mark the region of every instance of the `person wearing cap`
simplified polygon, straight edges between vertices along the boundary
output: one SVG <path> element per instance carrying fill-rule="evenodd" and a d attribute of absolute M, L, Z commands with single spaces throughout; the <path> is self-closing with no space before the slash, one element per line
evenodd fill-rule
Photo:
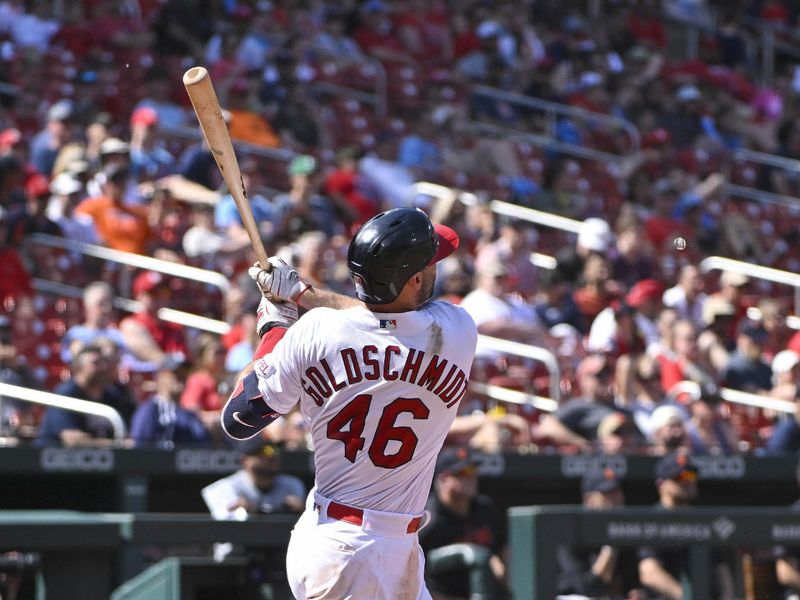
<path fill-rule="evenodd" d="M 605 257 L 613 244 L 613 234 L 608 223 L 602 219 L 593 217 L 585 220 L 581 223 L 576 240 L 575 246 L 566 248 L 560 251 L 556 255 L 558 265 L 569 281 L 577 282 L 583 274 L 586 260 L 593 254 L 598 254 Z"/>
<path fill-rule="evenodd" d="M 160 319 L 158 315 L 159 309 L 167 305 L 170 297 L 170 288 L 162 275 L 153 271 L 143 271 L 134 278 L 132 289 L 134 299 L 140 303 L 140 310 L 122 320 L 120 324 L 120 331 L 124 338 L 126 346 L 139 362 L 145 363 L 136 367 L 142 370 L 150 370 L 154 367 L 181 364 L 189 355 L 184 329 L 180 325 Z"/>
<path fill-rule="evenodd" d="M 318 175 L 316 159 L 310 155 L 297 155 L 289 162 L 288 169 L 291 185 L 288 192 L 276 195 L 272 200 L 276 213 L 276 229 L 285 239 L 292 240 L 305 231 L 314 230 L 324 231 L 329 237 L 342 232 L 344 228 L 330 199 L 320 194 L 318 190 L 321 182 Z"/>
<path fill-rule="evenodd" d="M 609 259 L 601 253 L 592 253 L 584 260 L 581 282 L 573 293 L 573 299 L 584 319 L 590 323 L 606 308 L 612 305 L 615 300 L 619 300 L 622 292 L 619 285 L 611 279 Z"/>
<path fill-rule="evenodd" d="M 762 358 L 763 346 L 767 339 L 768 334 L 761 323 L 746 319 L 739 324 L 736 340 L 736 349 L 729 359 L 722 372 L 721 377 L 723 385 L 735 389 L 757 393 L 767 393 L 772 387 L 772 369 Z"/>
<path fill-rule="evenodd" d="M 684 409 L 674 404 L 662 404 L 654 409 L 647 420 L 646 430 L 651 446 L 650 453 L 657 456 L 662 456 L 677 450 L 687 450 L 691 447 L 686 427 L 688 416 Z"/>
<path fill-rule="evenodd" d="M 703 327 L 703 306 L 708 296 L 704 292 L 704 283 L 698 268 L 688 263 L 680 271 L 677 285 L 666 290 L 663 295 L 663 302 L 665 306 L 675 308 L 681 317 L 690 320 L 698 327 Z"/>
<path fill-rule="evenodd" d="M 722 296 L 716 294 L 710 296 L 703 305 L 703 319 L 706 326 L 697 338 L 697 344 L 700 361 L 707 365 L 718 373 L 722 371 L 730 358 L 735 346 L 735 335 L 736 307 Z"/>
<path fill-rule="evenodd" d="M 675 549 L 660 547 L 639 547 L 638 552 L 638 565 L 640 582 L 650 591 L 668 600 L 683 600 L 684 593 L 681 581 L 689 576 L 688 552 L 685 546 Z M 661 458 L 655 465 L 655 479 L 659 500 L 655 507 L 663 511 L 676 511 L 692 505 L 698 494 L 698 469 L 689 454 L 684 452 L 673 452 Z M 728 565 L 721 561 L 717 552 L 712 551 L 713 572 L 711 578 L 712 598 L 734 598 L 732 576 Z"/>
<path fill-rule="evenodd" d="M 767 333 L 767 338 L 764 343 L 764 360 L 771 360 L 781 351 L 787 348 L 794 331 L 787 323 L 787 308 L 784 302 L 776 298 L 764 297 L 759 300 L 757 308 L 760 313 L 760 321 Z"/>
<path fill-rule="evenodd" d="M 303 509 L 306 492 L 305 486 L 299 478 L 281 473 L 281 453 L 278 447 L 257 437 L 239 446 L 241 457 L 241 468 L 234 473 L 210 484 L 202 489 L 201 494 L 213 518 L 220 520 L 244 520 L 251 515 L 287 512 L 296 513 Z"/>
<path fill-rule="evenodd" d="M 616 251 L 612 257 L 612 277 L 626 287 L 630 288 L 640 281 L 648 279 L 660 279 L 660 268 L 652 245 L 645 235 L 643 224 L 639 218 L 631 215 L 623 215 L 618 219 L 616 224 L 615 247 Z"/>
<path fill-rule="evenodd" d="M 489 566 L 493 575 L 490 599 L 507 598 L 505 582 L 508 547 L 505 520 L 492 499 L 478 493 L 478 458 L 471 451 L 462 447 L 450 447 L 442 450 L 437 458 L 432 492 L 426 507 L 430 515 L 430 521 L 419 533 L 420 544 L 426 555 L 432 550 L 462 543 L 475 544 L 491 551 Z M 464 569 L 444 572 L 426 572 L 426 581 L 433 600 L 466 600 L 469 595 L 468 571 Z"/>
<path fill-rule="evenodd" d="M 601 354 L 591 354 L 583 359 L 577 366 L 575 377 L 580 394 L 564 403 L 553 413 L 543 415 L 536 432 L 537 436 L 546 438 L 558 445 L 574 446 L 582 450 L 591 450 L 598 441 L 598 428 L 605 418 L 621 410 L 614 407 L 613 382 L 613 371 L 607 357 Z"/>
<path fill-rule="evenodd" d="M 578 332 L 585 334 L 589 327 L 573 301 L 571 285 L 560 268 L 543 269 L 538 276 L 538 288 L 536 297 L 533 303 L 534 309 L 540 322 L 549 329 L 561 324 L 565 324 L 572 327 Z"/>
<path fill-rule="evenodd" d="M 576 548 L 560 543 L 556 549 L 556 558 L 558 567 L 557 578 L 557 592 L 565 598 L 593 598 L 600 597 L 619 600 L 623 598 L 630 600 L 643 597 L 639 588 L 638 572 L 636 556 L 634 550 L 618 548 L 610 545 L 592 548 L 586 547 Z M 619 509 L 625 505 L 625 499 L 619 478 L 611 468 L 587 470 L 581 480 L 582 507 L 590 511 Z"/>
<path fill-rule="evenodd" d="M 633 286 L 624 298 L 624 306 L 616 304 L 603 309 L 592 322 L 586 347 L 592 352 L 612 352 L 616 354 L 624 354 L 637 348 L 634 346 L 643 345 L 642 350 L 657 344 L 660 338 L 655 321 L 662 308 L 663 284 L 653 279 L 644 279 Z M 624 323 L 628 329 L 620 327 L 620 322 L 624 316 L 633 316 Z M 639 339 L 634 341 L 632 334 Z"/>
<path fill-rule="evenodd" d="M 150 222 L 153 217 L 147 207 L 139 204 L 133 204 L 125 200 L 124 194 L 129 175 L 127 168 L 113 163 L 103 170 L 102 195 L 85 199 L 75 209 L 75 215 L 84 215 L 91 218 L 103 243 L 112 249 L 139 254 L 146 254 L 148 247 L 153 235 Z"/>
<path fill-rule="evenodd" d="M 47 213 L 61 229 L 65 238 L 89 244 L 99 244 L 99 238 L 92 219 L 85 216 L 75 216 L 75 209 L 83 198 L 85 189 L 82 183 L 72 173 L 62 172 L 54 178 L 50 185 L 51 195 L 47 209 Z"/>
<path fill-rule="evenodd" d="M 50 176 L 58 154 L 63 146 L 71 140 L 73 133 L 73 124 L 75 120 L 75 108 L 72 101 L 64 99 L 56 102 L 49 107 L 46 117 L 47 121 L 45 127 L 31 139 L 29 152 L 30 162 L 39 173 Z"/>
<path fill-rule="evenodd" d="M 154 108 L 144 106 L 134 110 L 130 119 L 130 128 L 131 134 L 130 149 L 131 174 L 137 181 L 151 181 L 172 173 L 175 165 L 175 157 L 165 148 L 156 135 L 156 128 L 158 124 L 158 114 Z"/>
<path fill-rule="evenodd" d="M 63 233 L 60 227 L 47 216 L 46 211 L 50 195 L 48 179 L 39 173 L 30 176 L 24 186 L 26 198 L 24 210 L 18 210 L 10 214 L 7 223 L 8 231 L 7 238 L 10 244 L 18 247 L 24 238 L 35 233 L 41 233 L 53 236 L 61 237 Z"/>
<path fill-rule="evenodd" d="M 771 434 L 765 445 L 764 452 L 768 455 L 783 455 L 796 454 L 800 449 L 800 355 L 792 350 L 785 350 L 778 353 L 772 361 L 772 369 L 774 386 L 770 392 L 770 396 L 778 399 L 793 402 L 798 406 L 793 414 L 782 415 L 775 424 Z"/>

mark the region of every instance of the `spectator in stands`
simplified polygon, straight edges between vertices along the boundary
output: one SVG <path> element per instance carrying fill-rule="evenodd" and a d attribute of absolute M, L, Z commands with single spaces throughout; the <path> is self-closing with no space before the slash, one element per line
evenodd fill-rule
<path fill-rule="evenodd" d="M 286 193 L 276 195 L 272 200 L 276 213 L 276 227 L 286 239 L 295 239 L 301 233 L 312 230 L 323 231 L 329 236 L 342 232 L 342 225 L 336 217 L 336 211 L 339 207 L 343 215 L 351 210 L 345 206 L 334 206 L 331 201 L 318 193 L 319 179 L 317 175 L 317 161 L 312 155 L 299 155 L 291 160 L 287 169 L 292 183 L 290 190 Z"/>
<path fill-rule="evenodd" d="M 686 423 L 686 427 L 693 455 L 713 455 L 717 454 L 728 455 L 739 453 L 739 439 L 729 421 L 722 413 L 719 396 L 706 393 L 690 398 L 687 407 L 690 417 Z"/>
<path fill-rule="evenodd" d="M 357 227 L 379 212 L 379 203 L 373 198 L 364 193 L 364 186 L 361 181 L 362 177 L 358 172 L 358 162 L 363 155 L 363 151 L 357 147 L 351 146 L 339 151 L 336 156 L 336 169 L 330 172 L 325 179 L 324 189 L 327 195 L 333 200 L 334 204 L 339 210 L 339 217 L 349 227 Z"/>
<path fill-rule="evenodd" d="M 485 265 L 482 270 L 476 272 L 476 282 L 475 289 L 465 296 L 460 305 L 467 311 L 476 323 L 481 334 L 531 343 L 546 343 L 546 333 L 540 325 L 533 307 L 516 293 L 516 281 L 511 277 L 507 267 L 503 262 L 497 260 Z"/>
<path fill-rule="evenodd" d="M 253 158 L 242 160 L 241 167 L 244 186 L 251 191 L 249 197 L 254 219 L 258 225 L 263 237 L 270 238 L 280 229 L 280 219 L 276 206 L 259 193 L 253 190 L 253 182 L 252 178 L 259 167 Z M 234 246 L 244 243 L 249 244 L 249 240 L 236 204 L 231 194 L 226 192 L 221 196 L 214 209 L 214 225 Z"/>
<path fill-rule="evenodd" d="M 125 423 L 129 424 L 134 407 L 129 401 L 131 397 L 122 394 L 120 389 L 112 384 L 116 377 L 116 372 L 112 373 L 108 362 L 100 348 L 91 344 L 81 349 L 75 356 L 71 365 L 72 379 L 56 388 L 55 393 L 66 396 L 105 404 L 119 412 Z M 72 412 L 61 408 L 49 407 L 45 412 L 39 431 L 37 442 L 42 445 L 59 444 L 66 446 L 109 446 L 112 442 L 113 430 L 108 420 L 103 417 Z"/>
<path fill-rule="evenodd" d="M 712 394 L 716 392 L 718 387 L 715 375 L 709 371 L 708 367 L 700 362 L 697 344 L 697 331 L 693 322 L 686 319 L 678 319 L 672 326 L 672 348 L 667 352 L 660 354 L 658 358 L 660 364 L 662 389 L 667 394 L 676 394 L 676 385 L 684 381 L 691 381 L 697 384 L 705 391 Z"/>
<path fill-rule="evenodd" d="M 464 448 L 444 448 L 437 459 L 432 493 L 427 504 L 431 522 L 419 532 L 421 549 L 428 555 L 432 550 L 463 543 L 477 545 L 490 550 L 489 567 L 493 576 L 489 598 L 495 599 L 508 597 L 505 585 L 507 558 L 506 530 L 504 518 L 491 499 L 478 493 L 477 458 Z M 431 570 L 429 562 L 426 566 L 426 583 L 434 600 L 465 600 L 469 595 L 468 570 L 462 569 L 440 572 Z"/>
<path fill-rule="evenodd" d="M 183 408 L 192 411 L 197 415 L 212 434 L 217 434 L 219 430 L 219 416 L 224 403 L 224 393 L 220 393 L 220 388 L 224 381 L 225 371 L 224 367 L 226 353 L 217 336 L 207 333 L 202 333 L 198 338 L 193 356 L 195 357 L 195 369 L 187 378 L 185 388 L 180 398 L 180 403 Z"/>
<path fill-rule="evenodd" d="M 298 513 L 304 509 L 306 490 L 301 480 L 293 476 L 282 474 L 280 452 L 277 446 L 264 443 L 259 436 L 243 445 L 241 461 L 242 468 L 233 474 L 214 482 L 202 489 L 202 496 L 213 518 L 221 520 L 245 520 L 250 515 L 285 512 Z"/>
<path fill-rule="evenodd" d="M 647 428 L 648 436 L 652 444 L 651 453 L 657 456 L 662 456 L 680 449 L 688 450 L 690 442 L 686 428 L 687 414 L 680 408 L 671 404 L 664 404 L 654 409 L 648 421 Z"/>
<path fill-rule="evenodd" d="M 629 599 L 642 598 L 638 576 L 637 561 L 633 550 L 606 545 L 592 548 L 588 547 L 575 548 L 561 543 L 555 551 L 558 565 L 557 586 L 558 594 L 566 596 L 572 594 L 582 598 L 588 597 L 621 598 Z M 588 470 L 581 480 L 582 506 L 589 510 L 606 510 L 619 509 L 625 505 L 625 499 L 620 481 L 612 469 L 607 468 L 602 470 Z"/>
<path fill-rule="evenodd" d="M 37 387 L 35 379 L 27 367 L 23 358 L 18 352 L 14 342 L 11 321 L 6 317 L 0 314 L 0 382 L 7 384 L 31 388 Z M 35 420 L 31 404 L 8 397 L 0 396 L 0 436 L 19 436 L 28 435 L 35 424 Z"/>
<path fill-rule="evenodd" d="M 613 234 L 607 222 L 598 218 L 589 218 L 582 222 L 579 229 L 575 247 L 558 252 L 556 258 L 559 267 L 569 281 L 577 282 L 584 271 L 584 263 L 591 254 L 599 254 L 605 256 L 613 242 Z"/>
<path fill-rule="evenodd" d="M 563 322 L 570 325 L 580 332 L 586 332 L 588 328 L 583 316 L 578 310 L 573 300 L 569 282 L 565 278 L 561 269 L 557 267 L 553 269 L 542 270 L 538 278 L 538 294 L 533 306 L 539 321 L 549 329 Z"/>
<path fill-rule="evenodd" d="M 156 135 L 156 130 L 159 120 L 157 111 L 153 108 L 145 106 L 137 109 L 132 113 L 130 121 L 131 137 L 130 146 L 131 176 L 140 181 L 147 181 L 154 180 L 169 174 L 174 170 L 175 160 L 171 153 L 165 148 Z"/>
<path fill-rule="evenodd" d="M 734 306 L 735 311 L 734 315 L 737 322 L 746 315 L 746 307 L 743 300 L 743 291 L 750 279 L 742 273 L 730 271 L 723 271 L 719 279 L 720 289 L 715 293 L 710 295 L 709 298 L 720 298 Z"/>
<path fill-rule="evenodd" d="M 760 312 L 760 320 L 767 333 L 767 338 L 764 343 L 764 350 L 763 352 L 765 360 L 771 360 L 782 350 L 787 348 L 793 333 L 792 329 L 786 324 L 787 311 L 783 303 L 776 299 L 765 297 L 760 300 L 758 304 L 758 308 Z"/>
<path fill-rule="evenodd" d="M 573 292 L 573 299 L 580 313 L 587 322 L 591 322 L 618 297 L 618 286 L 611 279 L 608 259 L 600 253 L 594 253 L 585 258 L 582 274 L 582 284 Z"/>
<path fill-rule="evenodd" d="M 8 219 L 8 243 L 18 247 L 26 236 L 37 233 L 41 233 L 56 236 L 62 236 L 62 229 L 47 217 L 46 210 L 49 198 L 49 186 L 47 178 L 39 174 L 33 174 L 25 184 L 26 203 L 24 209 L 11 212 Z"/>
<path fill-rule="evenodd" d="M 500 221 L 498 238 L 478 251 L 475 260 L 476 271 L 482 270 L 485 266 L 494 262 L 502 262 L 509 271 L 509 276 L 517 282 L 516 290 L 527 300 L 531 301 L 537 288 L 538 270 L 531 262 L 530 257 L 535 248 L 538 237 L 535 229 L 525 220 L 508 218 Z"/>
<path fill-rule="evenodd" d="M 150 220 L 159 218 L 154 212 L 149 212 L 145 206 L 131 204 L 124 199 L 124 193 L 129 174 L 126 168 L 113 163 L 103 171 L 104 181 L 101 187 L 103 195 L 86 199 L 79 204 L 75 210 L 75 215 L 85 215 L 92 218 L 98 234 L 105 244 L 112 249 L 140 254 L 145 254 L 152 237 Z"/>
<path fill-rule="evenodd" d="M 61 230 L 65 238 L 89 244 L 96 244 L 100 241 L 91 218 L 76 216 L 74 211 L 78 204 L 83 198 L 84 186 L 74 174 L 65 172 L 56 176 L 50 184 L 51 195 L 47 211 L 49 216 L 53 219 Z"/>
<path fill-rule="evenodd" d="M 35 169 L 40 173 L 49 177 L 52 173 L 56 158 L 62 147 L 71 140 L 73 133 L 73 126 L 75 119 L 74 105 L 72 101 L 64 99 L 58 101 L 51 105 L 47 112 L 47 122 L 45 128 L 32 139 L 30 146 L 30 160 Z"/>
<path fill-rule="evenodd" d="M 30 276 L 23 264 L 17 250 L 8 244 L 7 240 L 8 234 L 8 211 L 0 205 L 0 301 L 9 298 L 17 299 L 32 294 L 32 285 Z"/>
<path fill-rule="evenodd" d="M 83 295 L 84 322 L 70 327 L 62 338 L 60 355 L 63 362 L 68 365 L 81 348 L 89 345 L 100 338 L 108 338 L 124 351 L 125 347 L 125 339 L 113 322 L 114 318 L 113 309 L 113 290 L 107 282 L 97 281 L 91 283 L 84 288 Z"/>
<path fill-rule="evenodd" d="M 636 282 L 646 279 L 658 279 L 659 271 L 658 262 L 654 259 L 652 244 L 647 240 L 642 223 L 636 217 L 630 217 L 623 220 L 618 221 L 616 229 L 616 253 L 612 260 L 612 275 L 613 279 L 626 287 L 632 287 Z"/>
<path fill-rule="evenodd" d="M 176 103 L 171 96 L 175 90 L 169 74 L 163 66 L 157 64 L 147 71 L 144 82 L 145 90 L 145 97 L 135 106 L 134 111 L 145 107 L 154 109 L 157 113 L 158 121 L 171 127 L 179 127 L 187 124 L 187 110 Z"/>
<path fill-rule="evenodd" d="M 649 354 L 643 354 L 632 358 L 632 366 L 627 374 L 631 379 L 627 382 L 620 382 L 618 372 L 617 389 L 623 388 L 627 391 L 625 395 L 618 391 L 617 398 L 618 405 L 625 407 L 632 413 L 639 432 L 650 433 L 649 420 L 652 413 L 664 400 L 664 395 L 661 385 L 660 366 L 656 358 Z"/>
<path fill-rule="evenodd" d="M 767 332 L 760 323 L 745 319 L 740 323 L 736 340 L 736 350 L 731 356 L 722 373 L 722 381 L 724 386 L 740 390 L 758 393 L 767 393 L 772 387 L 772 376 L 771 367 L 762 358 L 763 345 L 767 338 Z"/>
<path fill-rule="evenodd" d="M 659 341 L 658 329 L 655 320 L 662 310 L 661 297 L 663 290 L 662 284 L 654 279 L 644 279 L 633 286 L 625 297 L 624 303 L 617 302 L 601 311 L 592 322 L 586 347 L 593 352 L 608 352 L 617 355 L 622 355 L 632 352 L 639 353 Z"/>
<path fill-rule="evenodd" d="M 722 372 L 729 360 L 734 347 L 736 309 L 734 305 L 719 295 L 712 295 L 705 301 L 703 309 L 703 319 L 705 323 L 705 328 L 700 334 L 697 339 L 698 356 L 701 363 L 709 366 L 713 371 L 718 373 Z"/>
<path fill-rule="evenodd" d="M 167 304 L 170 297 L 170 290 L 164 278 L 158 273 L 144 270 L 135 277 L 132 288 L 134 298 L 141 304 L 141 309 L 136 313 L 122 320 L 120 327 L 126 346 L 138 361 L 145 363 L 136 367 L 142 370 L 148 370 L 169 365 L 177 365 L 183 363 L 189 355 L 188 349 L 183 328 L 176 324 L 160 319 L 158 315 L 159 309 Z"/>
<path fill-rule="evenodd" d="M 370 192 L 385 209 L 407 206 L 409 197 L 412 192 L 412 187 L 416 179 L 410 169 L 395 161 L 394 149 L 396 140 L 391 133 L 382 133 L 376 140 L 375 146 L 359 162 L 359 173 L 363 175 L 365 184 Z"/>
<path fill-rule="evenodd" d="M 773 386 L 768 395 L 772 397 L 789 401 L 794 401 L 800 396 L 798 384 L 800 384 L 800 355 L 796 352 L 792 350 L 784 350 L 775 355 L 771 363 L 772 373 L 772 380 Z"/>
<path fill-rule="evenodd" d="M 496 407 L 487 411 L 473 409 L 457 415 L 449 431 L 446 444 L 468 447 L 474 450 L 488 454 L 519 451 L 529 445 L 531 440 L 531 424 L 526 418 L 518 414 L 508 412 L 501 407 Z"/>
<path fill-rule="evenodd" d="M 574 446 L 581 450 L 591 450 L 597 441 L 598 431 L 605 420 L 617 422 L 617 417 L 613 402 L 613 371 L 606 357 L 599 354 L 592 354 L 583 359 L 577 368 L 575 378 L 581 395 L 571 399 L 559 407 L 554 413 L 543 416 L 536 432 L 537 437 L 544 437 L 559 445 Z"/>
<path fill-rule="evenodd" d="M 681 318 L 690 320 L 695 326 L 700 327 L 704 326 L 703 315 L 703 306 L 707 298 L 706 294 L 703 292 L 704 284 L 698 269 L 694 265 L 688 264 L 683 267 L 680 272 L 677 285 L 666 290 L 663 297 L 664 305 L 676 309 Z"/>
<path fill-rule="evenodd" d="M 184 409 L 178 402 L 185 382 L 180 372 L 173 369 L 162 369 L 157 373 L 155 394 L 137 408 L 132 417 L 130 436 L 138 447 L 151 445 L 166 448 L 172 448 L 176 445 L 187 444 L 206 444 L 211 442 L 211 437 L 199 417 L 194 412 Z"/>
<path fill-rule="evenodd" d="M 683 547 L 675 550 L 655 547 L 642 547 L 638 549 L 639 563 L 639 576 L 641 583 L 653 593 L 669 600 L 681 600 L 684 596 L 681 580 L 689 575 L 688 551 Z M 674 452 L 664 457 L 655 465 L 655 476 L 659 499 L 657 506 L 662 510 L 675 511 L 691 505 L 697 497 L 697 484 L 698 470 L 687 453 Z M 712 598 L 733 598 L 733 584 L 729 567 L 714 557 L 714 570 L 711 576 Z"/>

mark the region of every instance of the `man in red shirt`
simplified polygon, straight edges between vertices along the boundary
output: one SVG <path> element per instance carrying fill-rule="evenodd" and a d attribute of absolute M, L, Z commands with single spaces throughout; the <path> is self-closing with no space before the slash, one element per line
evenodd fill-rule
<path fill-rule="evenodd" d="M 8 230 L 7 211 L 0 205 L 0 304 L 6 297 L 16 298 L 32 294 L 32 289 L 30 276 L 21 262 L 19 255 L 15 249 L 7 245 Z"/>
<path fill-rule="evenodd" d="M 183 328 L 177 324 L 161 320 L 158 316 L 159 309 L 166 305 L 170 296 L 169 288 L 161 275 L 150 270 L 138 274 L 133 283 L 133 296 L 141 305 L 141 309 L 136 313 L 124 319 L 120 324 L 120 330 L 125 340 L 126 345 L 138 360 L 142 362 L 141 371 L 183 363 L 189 355 Z"/>

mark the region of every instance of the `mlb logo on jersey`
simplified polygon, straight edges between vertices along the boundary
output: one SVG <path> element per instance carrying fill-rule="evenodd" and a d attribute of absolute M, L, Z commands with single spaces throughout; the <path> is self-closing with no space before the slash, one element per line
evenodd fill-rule
<path fill-rule="evenodd" d="M 389 329 L 393 330 L 397 328 L 397 321 L 393 319 L 389 320 L 379 320 L 379 327 L 382 329 Z"/>

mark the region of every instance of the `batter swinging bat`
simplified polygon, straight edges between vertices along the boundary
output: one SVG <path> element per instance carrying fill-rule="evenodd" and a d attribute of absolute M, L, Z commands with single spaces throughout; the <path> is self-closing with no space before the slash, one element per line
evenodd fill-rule
<path fill-rule="evenodd" d="M 221 108 L 207 69 L 198 66 L 188 69 L 182 78 L 204 135 L 226 184 L 236 204 L 245 228 L 260 265 L 269 272 L 271 267 L 256 224 L 226 123 L 222 115 Z"/>

